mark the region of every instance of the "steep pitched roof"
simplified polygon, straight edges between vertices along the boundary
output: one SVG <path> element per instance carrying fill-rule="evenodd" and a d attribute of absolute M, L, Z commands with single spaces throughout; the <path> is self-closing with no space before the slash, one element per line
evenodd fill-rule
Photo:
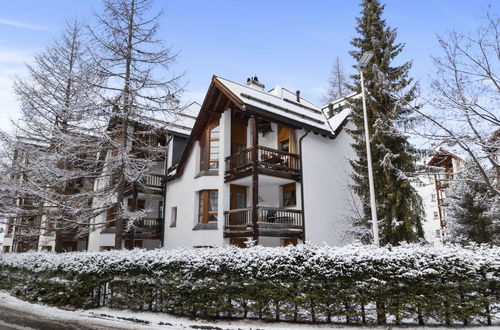
<path fill-rule="evenodd" d="M 325 117 L 323 113 L 319 107 L 306 100 L 301 97 L 299 98 L 300 102 L 297 102 L 296 95 L 285 88 L 277 87 L 267 92 L 243 85 L 221 77 L 214 76 L 214 80 L 222 84 L 237 99 L 244 109 L 273 117 L 274 116 L 285 118 L 294 123 L 295 126 L 307 128 L 326 136 L 331 136 L 332 134 Z"/>
<path fill-rule="evenodd" d="M 193 129 L 178 165 L 176 172 L 176 176 L 182 175 L 185 164 L 196 142 L 200 137 L 205 126 L 216 116 L 229 107 L 250 113 L 254 113 L 266 118 L 289 125 L 293 127 L 302 128 L 333 139 L 342 129 L 346 123 L 349 115 L 349 111 L 342 112 L 340 116 L 335 117 L 335 129 L 332 128 L 323 110 L 319 107 L 301 97 L 298 103 L 296 94 L 282 87 L 278 86 L 267 92 L 214 75 L 201 108 L 194 124 Z"/>
<path fill-rule="evenodd" d="M 146 117 L 142 117 L 145 123 L 169 132 L 180 135 L 189 136 L 194 125 L 199 111 L 201 106 L 198 102 L 193 102 L 182 108 L 179 113 L 174 114 L 170 120 L 164 120 L 156 118 Z"/>

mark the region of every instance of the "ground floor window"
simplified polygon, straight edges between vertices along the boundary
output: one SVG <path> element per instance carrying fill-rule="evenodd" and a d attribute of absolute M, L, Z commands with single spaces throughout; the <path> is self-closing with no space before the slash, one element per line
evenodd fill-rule
<path fill-rule="evenodd" d="M 170 226 L 171 227 L 176 227 L 177 217 L 177 207 L 172 207 L 171 209 Z"/>
<path fill-rule="evenodd" d="M 218 211 L 218 190 L 203 190 L 199 192 L 199 206 L 198 223 L 205 223 L 217 221 Z"/>
<path fill-rule="evenodd" d="M 247 242 L 248 239 L 246 238 L 230 238 L 230 245 L 236 246 L 240 248 L 246 248 L 247 246 L 246 242 Z"/>
<path fill-rule="evenodd" d="M 296 246 L 298 243 L 298 239 L 296 238 L 283 238 L 282 241 L 282 246 L 286 246 L 291 245 Z"/>

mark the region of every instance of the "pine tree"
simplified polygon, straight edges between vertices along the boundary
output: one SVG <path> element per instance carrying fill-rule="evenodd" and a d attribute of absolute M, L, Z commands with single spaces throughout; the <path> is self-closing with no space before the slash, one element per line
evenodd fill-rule
<path fill-rule="evenodd" d="M 382 17 L 384 6 L 375 0 L 364 0 L 361 4 L 362 9 L 356 29 L 358 35 L 350 42 L 356 49 L 350 52 L 357 63 L 365 52 L 370 51 L 374 54 L 369 64 L 362 69 L 364 74 L 368 117 L 371 139 L 371 148 L 381 244 L 398 244 L 403 241 L 416 242 L 423 238 L 422 222 L 424 215 L 421 198 L 412 185 L 412 176 L 416 169 L 416 152 L 400 129 L 409 123 L 408 118 L 412 111 L 409 103 L 415 99 L 416 87 L 409 75 L 411 61 L 398 66 L 392 64 L 393 60 L 402 52 L 404 45 L 396 42 L 396 30 L 387 26 L 385 21 Z M 352 109 L 352 121 L 356 127 L 350 131 L 354 141 L 353 146 L 359 159 L 350 161 L 353 168 L 353 188 L 363 202 L 364 216 L 354 223 L 357 232 L 365 233 L 359 238 L 366 242 L 371 241 L 371 233 L 367 230 L 360 230 L 360 228 L 370 228 L 371 222 L 366 153 L 364 136 L 362 102 L 360 98 L 354 98 L 349 102 Z M 353 83 L 350 87 L 353 92 L 361 93 L 359 73 L 351 76 Z"/>
<path fill-rule="evenodd" d="M 482 175 L 474 162 L 469 160 L 465 164 L 465 169 L 450 185 L 448 197 L 449 205 L 446 209 L 447 235 L 447 240 L 456 243 L 467 244 L 471 242 L 479 243 L 500 244 L 500 201 L 499 197 L 492 193 L 488 186 L 483 182 Z M 494 171 L 490 170 L 488 174 L 494 182 Z"/>

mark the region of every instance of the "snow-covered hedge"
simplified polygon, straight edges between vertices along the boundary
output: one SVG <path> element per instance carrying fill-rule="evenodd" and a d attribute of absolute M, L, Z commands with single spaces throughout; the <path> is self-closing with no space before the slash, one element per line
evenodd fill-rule
<path fill-rule="evenodd" d="M 491 323 L 491 318 L 497 312 L 500 295 L 500 248 L 477 247 L 463 248 L 457 246 L 433 247 L 413 245 L 385 248 L 357 245 L 335 248 L 323 246 L 301 245 L 296 247 L 276 248 L 253 247 L 248 249 L 228 248 L 206 249 L 146 250 L 54 254 L 42 253 L 6 254 L 0 256 L 0 287 L 17 295 L 51 304 L 88 308 L 102 306 L 160 311 L 199 317 L 240 317 L 298 321 L 363 323 L 382 322 L 409 323 L 441 322 L 446 324 L 478 322 Z"/>

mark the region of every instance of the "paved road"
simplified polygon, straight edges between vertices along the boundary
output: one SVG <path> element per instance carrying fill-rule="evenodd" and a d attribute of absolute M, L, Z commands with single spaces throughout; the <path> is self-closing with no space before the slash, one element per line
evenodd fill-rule
<path fill-rule="evenodd" d="M 93 324 L 90 318 L 89 322 L 58 320 L 46 318 L 28 311 L 22 311 L 9 308 L 5 306 L 0 306 L 0 330 L 27 330 L 31 329 L 42 330 L 70 330 L 76 329 L 80 330 L 109 329 L 121 329 L 123 328 L 104 326 L 97 322 Z"/>

